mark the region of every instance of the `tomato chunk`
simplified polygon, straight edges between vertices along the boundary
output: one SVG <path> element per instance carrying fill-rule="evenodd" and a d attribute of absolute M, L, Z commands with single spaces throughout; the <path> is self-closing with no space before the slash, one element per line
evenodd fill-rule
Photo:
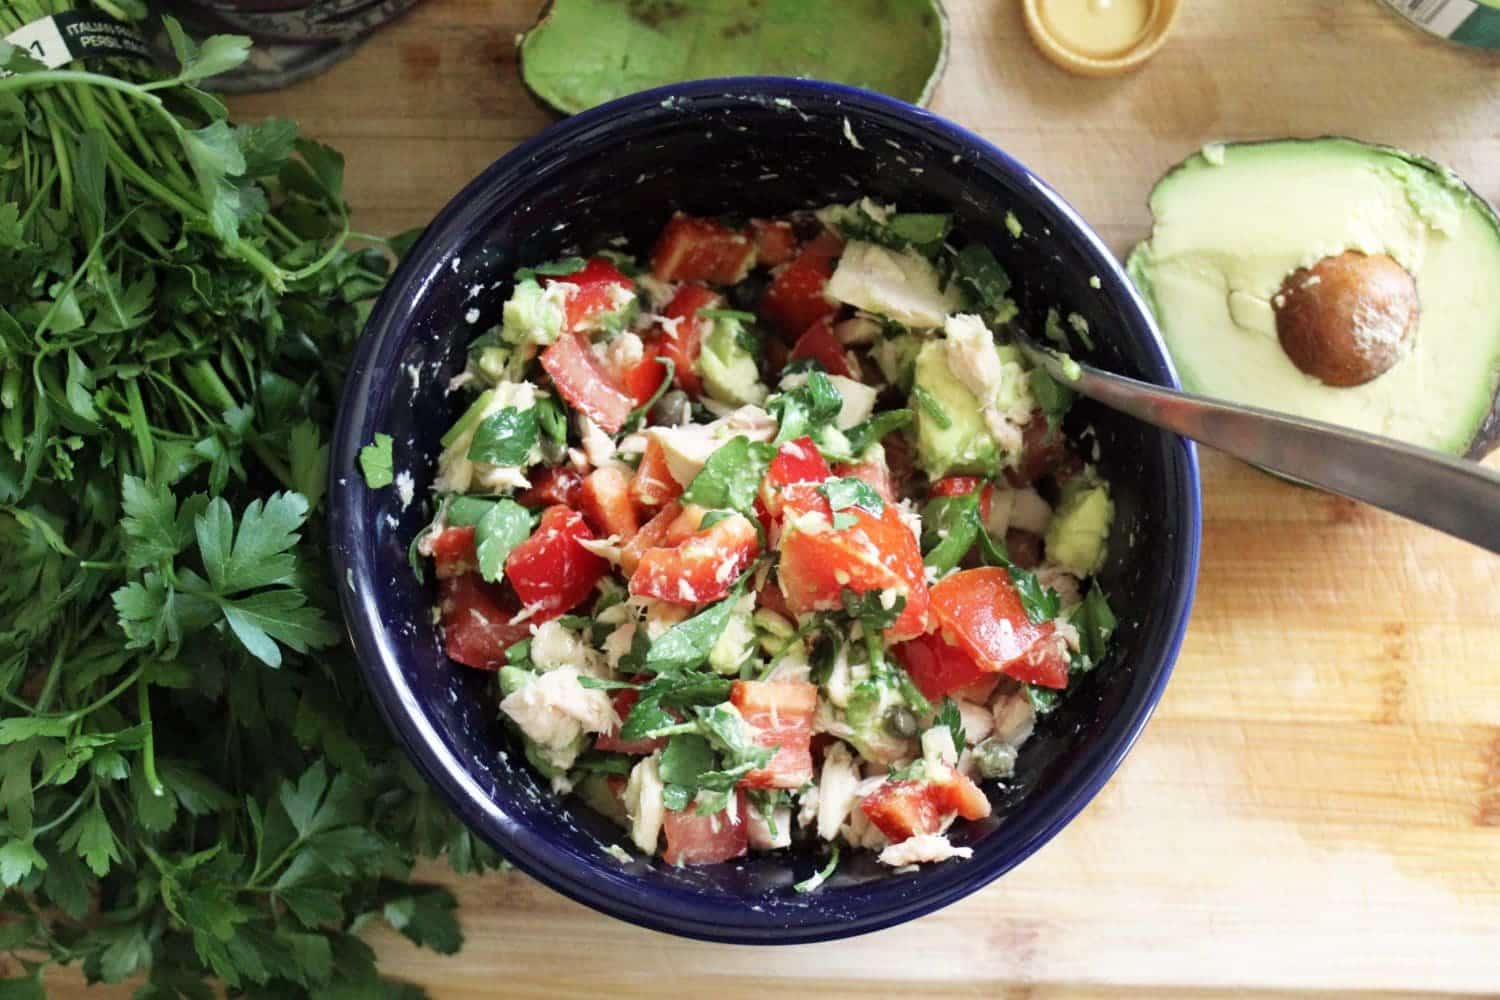
<path fill-rule="evenodd" d="M 580 509 L 592 526 L 604 536 L 616 536 L 626 541 L 639 530 L 640 524 L 629 492 L 630 478 L 618 465 L 596 469 L 584 480 L 580 498 Z"/>
<path fill-rule="evenodd" d="M 755 262 L 756 244 L 751 238 L 712 219 L 688 216 L 677 212 L 666 225 L 652 251 L 651 266 L 653 275 L 661 281 L 689 281 L 731 285 L 741 281 Z"/>
<path fill-rule="evenodd" d="M 893 590 L 905 596 L 907 604 L 885 634 L 893 641 L 907 640 L 927 631 L 929 598 L 920 551 L 915 536 L 900 518 L 894 506 L 887 504 L 879 516 L 855 507 L 839 513 L 855 518 L 851 526 L 835 531 L 826 499 L 810 485 L 793 485 L 783 491 L 786 517 L 780 542 L 779 581 L 790 609 L 797 614 L 842 607 L 841 593 L 845 586 L 857 592 Z"/>
<path fill-rule="evenodd" d="M 830 374 L 849 377 L 853 374 L 846 351 L 832 331 L 831 314 L 817 320 L 802 333 L 792 348 L 789 356 L 791 360 L 806 359 L 816 361 Z"/>
<path fill-rule="evenodd" d="M 1067 686 L 1069 657 L 1053 622 L 1033 623 L 1028 616 L 1008 571 L 997 566 L 958 571 L 934 585 L 931 591 L 932 610 L 944 636 L 966 651 L 984 671 L 1003 673 L 1022 681 L 1059 689 Z"/>
<path fill-rule="evenodd" d="M 747 812 L 742 792 L 736 792 L 737 800 L 733 808 L 708 816 L 699 816 L 691 805 L 683 811 L 665 810 L 663 821 L 667 844 L 662 856 L 670 864 L 686 866 L 718 863 L 745 855 L 748 849 Z"/>
<path fill-rule="evenodd" d="M 646 549 L 630 577 L 629 590 L 632 595 L 652 597 L 682 606 L 716 601 L 725 596 L 760 549 L 755 525 L 744 515 L 735 513 L 673 545 L 670 524 L 664 545 Z"/>
<path fill-rule="evenodd" d="M 860 807 L 870 821 L 893 843 L 898 843 L 916 835 L 935 833 L 941 824 L 943 812 L 937 807 L 924 782 L 907 780 L 884 783 L 861 800 Z"/>
<path fill-rule="evenodd" d="M 940 828 L 944 816 L 954 812 L 962 819 L 975 820 L 990 816 L 990 802 L 979 787 L 949 764 L 927 762 L 924 766 L 924 775 L 921 779 L 887 782 L 862 800 L 861 808 L 872 823 L 895 844 L 916 835 L 934 833 Z"/>
<path fill-rule="evenodd" d="M 549 467 L 530 474 L 532 485 L 516 497 L 517 502 L 529 507 L 542 507 L 559 504 L 575 508 L 580 500 L 583 477 L 574 469 L 565 466 Z"/>
<path fill-rule="evenodd" d="M 627 579 L 633 575 L 643 554 L 649 549 L 666 544 L 665 540 L 669 528 L 682 513 L 682 505 L 674 500 L 669 501 L 622 547 L 620 560 L 621 568 Z"/>
<path fill-rule="evenodd" d="M 896 646 L 894 651 L 921 692 L 928 698 L 934 701 L 995 675 L 981 668 L 969 654 L 960 648 L 947 642 L 937 633 L 928 633 Z"/>
<path fill-rule="evenodd" d="M 746 721 L 756 729 L 755 743 L 762 748 L 777 747 L 776 752 L 765 768 L 749 772 L 740 782 L 743 787 L 754 788 L 798 789 L 813 779 L 813 764 L 810 748 L 819 689 L 813 684 L 801 682 L 767 682 L 737 680 L 732 687 L 731 701 Z"/>
<path fill-rule="evenodd" d="M 797 336 L 823 318 L 836 312 L 838 305 L 823 295 L 826 285 L 834 270 L 833 260 L 842 252 L 842 242 L 826 234 L 808 245 L 799 255 L 776 274 L 760 301 L 760 314 L 788 336 Z"/>
<path fill-rule="evenodd" d="M 780 515 L 782 507 L 781 491 L 787 486 L 806 483 L 823 483 L 831 474 L 829 467 L 811 438 L 805 436 L 782 444 L 769 465 L 761 487 L 760 498 L 768 513 L 774 517 Z"/>
<path fill-rule="evenodd" d="M 580 514 L 561 505 L 546 508 L 536 531 L 509 554 L 505 567 L 506 577 L 526 607 L 538 609 L 531 620 L 542 621 L 563 614 L 585 600 L 608 569 L 608 563 L 579 544 L 580 540 L 589 540 L 595 537 Z"/>
<path fill-rule="evenodd" d="M 689 284 L 681 287 L 660 313 L 664 320 L 656 336 L 664 357 L 671 359 L 674 365 L 674 385 L 696 398 L 702 393 L 701 379 L 696 370 L 703 340 L 711 330 L 713 321 L 699 315 L 700 310 L 720 307 L 723 301 L 719 295 L 700 285 Z"/>
<path fill-rule="evenodd" d="M 637 409 L 650 401 L 665 380 L 667 368 L 663 361 L 663 347 L 658 343 L 649 343 L 645 345 L 640 361 L 619 372 L 619 380 L 622 390 L 632 399 Z"/>
<path fill-rule="evenodd" d="M 477 570 L 477 556 L 475 544 L 475 528 L 471 526 L 450 527 L 433 537 L 430 546 L 438 580 L 442 580 L 460 576 Z"/>
<path fill-rule="evenodd" d="M 658 508 L 669 501 L 676 499 L 685 488 L 672 477 L 662 444 L 654 437 L 648 437 L 645 449 L 630 486 L 631 497 L 641 508 Z"/>
<path fill-rule="evenodd" d="M 583 331 L 598 325 L 596 321 L 599 317 L 616 312 L 634 291 L 634 282 L 604 257 L 595 257 L 588 260 L 583 268 L 572 274 L 543 279 L 545 284 L 558 283 L 572 285 L 576 290 L 566 299 L 564 330 L 569 331 Z"/>
<path fill-rule="evenodd" d="M 614 752 L 645 756 L 664 747 L 667 741 L 665 737 L 646 740 L 621 741 L 615 732 L 598 735 L 593 748 L 602 752 Z M 616 714 L 623 723 L 638 700 L 639 692 L 633 689 L 622 689 L 615 692 L 610 699 Z"/>
<path fill-rule="evenodd" d="M 944 813 L 952 812 L 967 820 L 977 820 L 989 816 L 992 810 L 989 800 L 974 782 L 951 765 L 927 762 L 924 766 L 927 785 L 934 804 Z"/>
<path fill-rule="evenodd" d="M 618 432 L 636 406 L 634 399 L 623 391 L 579 334 L 564 334 L 541 354 L 540 361 L 565 401 L 575 409 L 587 415 L 610 435 Z"/>
<path fill-rule="evenodd" d="M 506 651 L 512 645 L 530 635 L 527 623 L 510 623 L 520 609 L 505 599 L 500 586 L 484 582 L 476 572 L 440 580 L 440 613 L 445 652 L 449 658 L 461 664 L 478 669 L 496 670 L 506 664 Z"/>
<path fill-rule="evenodd" d="M 757 263 L 762 266 L 773 267 L 791 260 L 797 254 L 798 242 L 794 228 L 788 221 L 780 220 L 751 219 L 750 230 L 756 246 Z"/>

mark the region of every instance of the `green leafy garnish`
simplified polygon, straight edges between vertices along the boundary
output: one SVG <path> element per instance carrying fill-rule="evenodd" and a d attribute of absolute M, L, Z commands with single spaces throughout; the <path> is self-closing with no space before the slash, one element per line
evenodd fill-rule
<path fill-rule="evenodd" d="M 1029 372 L 1029 384 L 1034 398 L 1048 421 L 1050 431 L 1054 433 L 1070 408 L 1074 398 L 1074 392 L 1051 377 L 1045 369 L 1038 367 Z"/>
<path fill-rule="evenodd" d="M 914 385 L 911 391 L 911 395 L 926 416 L 930 419 L 940 428 L 946 430 L 952 428 L 952 420 L 932 393 L 922 386 Z"/>
<path fill-rule="evenodd" d="M 364 446 L 360 451 L 358 458 L 367 486 L 372 489 L 379 489 L 390 485 L 394 480 L 394 471 L 392 450 L 393 440 L 389 435 L 376 433 L 372 444 Z"/>
<path fill-rule="evenodd" d="M 470 460 L 494 465 L 519 467 L 528 464 L 531 455 L 538 442 L 539 428 L 537 414 L 534 408 L 523 409 L 506 406 L 487 416 L 476 429 L 468 454 Z"/>
<path fill-rule="evenodd" d="M 934 726 L 944 726 L 948 728 L 954 747 L 961 751 L 965 744 L 965 732 L 960 712 L 956 703 L 951 697 L 945 696 L 939 708 L 935 719 Z"/>
<path fill-rule="evenodd" d="M 832 423 L 844 405 L 842 395 L 821 368 L 813 367 L 807 371 L 806 381 L 801 385 L 772 397 L 766 407 L 779 421 L 779 430 L 772 443 L 778 445 L 787 441 L 810 435 L 817 439 L 817 430 Z"/>
<path fill-rule="evenodd" d="M 13 955 L 0 995 L 41 996 L 40 973 L 72 963 L 91 981 L 133 981 L 139 997 L 411 996 L 407 987 L 383 979 L 357 929 L 381 920 L 415 942 L 447 953 L 461 941 L 448 892 L 407 882 L 417 858 L 445 854 L 459 871 L 490 869 L 499 858 L 452 817 L 391 740 L 338 623 L 338 597 L 354 584 L 332 574 L 324 496 L 329 442 L 350 354 L 392 264 L 385 249 L 351 249 L 341 156 L 278 119 L 233 126 L 221 101 L 193 85 L 242 63 L 248 39 L 225 35 L 194 42 L 170 16 L 160 21 L 177 66 L 160 73 L 148 62 L 98 56 L 52 71 L 1 45 L 0 105 L 0 553 L 0 880 L 6 895 L 2 948 Z M 361 475 L 377 490 L 395 481 L 391 438 L 381 434 L 334 480 Z M 75 5 L 13 0 L 2 33 Z M 143 17 L 143 3 L 105 3 L 115 18 Z"/>
<path fill-rule="evenodd" d="M 850 428 L 844 432 L 849 443 L 852 456 L 856 459 L 860 457 L 873 445 L 892 433 L 910 426 L 914 418 L 911 410 L 902 408 L 884 411 L 874 414 L 867 420 Z"/>
<path fill-rule="evenodd" d="M 707 507 L 747 512 L 752 510 L 762 480 L 775 454 L 775 448 L 761 442 L 751 442 L 747 437 L 741 435 L 730 439 L 711 454 L 702 469 L 683 493 L 681 501 Z"/>
<path fill-rule="evenodd" d="M 704 663 L 718 638 L 722 634 L 743 589 L 737 586 L 727 597 L 699 613 L 673 626 L 652 642 L 641 668 L 653 673 L 688 670 Z"/>
<path fill-rule="evenodd" d="M 1109 641 L 1118 623 L 1101 588 L 1095 580 L 1081 602 L 1070 614 L 1070 621 L 1079 632 L 1080 648 L 1073 656 L 1072 669 L 1076 671 L 1087 671 L 1098 665 L 1107 654 Z"/>
<path fill-rule="evenodd" d="M 991 315 L 1006 312 L 1008 304 L 1007 295 L 1011 285 L 1009 277 L 991 250 L 981 243 L 970 242 L 955 257 L 955 277 L 973 307 Z"/>
<path fill-rule="evenodd" d="M 799 894 L 806 894 L 814 892 L 819 888 L 833 875 L 837 868 L 840 856 L 839 846 L 836 842 L 832 847 L 831 853 L 827 864 L 811 876 L 794 884 L 792 889 Z"/>
<path fill-rule="evenodd" d="M 562 277 L 574 274 L 582 270 L 587 266 L 587 262 L 583 257 L 572 256 L 526 268 L 521 268 L 516 271 L 513 280 L 516 284 L 529 280 L 534 280 L 539 276 Z"/>
<path fill-rule="evenodd" d="M 745 311 L 725 308 L 703 307 L 696 312 L 699 317 L 707 319 L 728 319 L 735 320 L 745 323 L 754 323 L 757 318 L 754 313 Z"/>
<path fill-rule="evenodd" d="M 485 580 L 497 582 L 503 577 L 505 560 L 516 547 L 530 535 L 534 520 L 532 512 L 512 500 L 502 499 L 493 503 L 475 527 L 476 551 L 480 573 Z"/>
<path fill-rule="evenodd" d="M 880 495 L 866 481 L 853 477 L 843 477 L 829 480 L 817 487 L 818 492 L 827 498 L 832 511 L 838 512 L 855 506 L 877 516 L 883 512 L 885 504 Z"/>

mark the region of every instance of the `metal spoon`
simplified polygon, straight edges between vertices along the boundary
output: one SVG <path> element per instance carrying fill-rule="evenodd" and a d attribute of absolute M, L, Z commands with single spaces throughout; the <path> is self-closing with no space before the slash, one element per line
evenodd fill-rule
<path fill-rule="evenodd" d="M 1028 358 L 1062 384 L 1106 406 L 1306 484 L 1366 503 L 1500 553 L 1500 475 L 1478 464 L 1386 438 L 1325 423 L 1167 389 L 1060 359 L 1055 353 L 1018 334 L 1016 341 Z"/>

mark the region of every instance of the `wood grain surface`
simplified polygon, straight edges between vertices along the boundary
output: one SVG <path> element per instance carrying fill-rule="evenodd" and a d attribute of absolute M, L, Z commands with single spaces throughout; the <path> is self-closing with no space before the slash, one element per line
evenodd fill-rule
<path fill-rule="evenodd" d="M 1500 993 L 1500 559 L 1352 503 L 1284 484 L 1217 455 L 1204 455 L 1204 557 L 1192 627 L 1162 706 L 1118 776 L 1072 825 L 1011 875 L 949 909 L 906 926 L 842 943 L 766 950 L 685 942 L 606 919 L 517 874 L 456 883 L 469 944 L 456 959 L 421 953 L 386 932 L 373 935 L 390 972 L 426 986 L 434 998 L 616 996 L 1153 998 L 1427 996 Z M 1158 174 L 1208 140 L 1341 133 L 1399 145 L 1449 163 L 1491 199 L 1500 197 L 1500 59 L 1428 40 L 1369 0 L 1188 0 L 1169 45 L 1138 74 L 1118 80 L 1080 80 L 1055 69 L 1030 47 L 1016 0 L 949 0 L 954 50 L 934 107 L 1007 149 L 1051 181 L 1121 254 L 1148 231 L 1144 198 Z M 519 86 L 512 42 L 537 11 L 535 1 L 430 0 L 326 76 L 283 92 L 234 101 L 238 116 L 289 115 L 346 153 L 350 196 L 362 229 L 387 232 L 423 223 L 474 173 L 552 120 Z M 76 979 L 58 977 L 56 996 L 79 996 Z"/>

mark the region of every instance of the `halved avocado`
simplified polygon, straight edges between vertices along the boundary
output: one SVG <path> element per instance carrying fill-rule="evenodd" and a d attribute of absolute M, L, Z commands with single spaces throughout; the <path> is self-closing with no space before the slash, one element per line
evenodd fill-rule
<path fill-rule="evenodd" d="M 1382 434 L 1449 453 L 1480 459 L 1500 441 L 1500 220 L 1492 207 L 1446 168 L 1403 151 L 1341 138 L 1322 138 L 1208 146 L 1167 173 L 1152 190 L 1153 234 L 1130 254 L 1128 269 L 1156 316 L 1185 387 L 1193 391 Z"/>

